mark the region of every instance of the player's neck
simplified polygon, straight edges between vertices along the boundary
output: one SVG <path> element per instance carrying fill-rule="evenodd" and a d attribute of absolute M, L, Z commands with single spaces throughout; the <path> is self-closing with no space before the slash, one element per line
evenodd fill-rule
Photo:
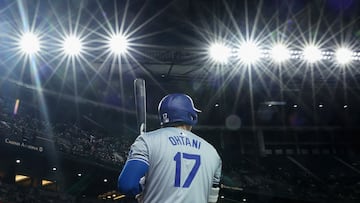
<path fill-rule="evenodd" d="M 184 130 L 191 131 L 192 130 L 192 126 L 186 125 L 181 125 L 176 127 Z"/>

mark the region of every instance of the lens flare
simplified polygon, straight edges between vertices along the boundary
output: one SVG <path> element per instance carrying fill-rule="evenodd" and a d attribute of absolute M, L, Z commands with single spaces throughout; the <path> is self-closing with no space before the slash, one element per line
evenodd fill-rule
<path fill-rule="evenodd" d="M 247 42 L 243 44 L 242 44 L 239 49 L 238 52 L 238 56 L 241 61 L 242 62 L 246 64 L 250 64 L 254 63 L 260 59 L 261 55 L 261 51 L 257 45 L 255 43 L 251 42 Z"/>
<path fill-rule="evenodd" d="M 306 47 L 305 47 L 303 51 L 303 55 L 304 59 L 311 63 L 312 63 L 316 62 L 320 60 L 322 56 L 321 52 L 319 48 L 313 45 L 311 45 Z"/>
<path fill-rule="evenodd" d="M 115 54 L 123 54 L 127 52 L 128 48 L 128 40 L 124 35 L 118 34 L 113 36 L 112 36 L 110 40 L 109 41 L 109 47 L 112 53 Z"/>
<path fill-rule="evenodd" d="M 79 55 L 81 52 L 83 47 L 82 42 L 78 37 L 74 36 L 69 36 L 64 40 L 63 45 L 63 50 L 65 54 L 72 56 Z"/>
<path fill-rule="evenodd" d="M 348 63 L 351 62 L 352 58 L 352 52 L 347 48 L 339 48 L 336 52 L 335 56 L 338 63 L 343 65 Z"/>
<path fill-rule="evenodd" d="M 40 41 L 38 37 L 33 33 L 27 32 L 29 33 L 25 33 L 21 38 L 19 43 L 20 47 L 20 48 L 24 53 L 29 54 L 36 54 L 39 50 L 40 52 Z"/>
<path fill-rule="evenodd" d="M 271 56 L 275 62 L 283 62 L 290 58 L 290 53 L 286 46 L 281 44 L 278 44 L 274 46 L 271 51 Z"/>
<path fill-rule="evenodd" d="M 229 58 L 230 58 L 231 52 L 230 48 L 224 45 L 225 44 L 218 43 L 214 43 L 216 44 L 211 45 L 209 49 L 209 54 L 212 60 L 213 59 L 215 62 L 224 63 L 228 62 Z"/>

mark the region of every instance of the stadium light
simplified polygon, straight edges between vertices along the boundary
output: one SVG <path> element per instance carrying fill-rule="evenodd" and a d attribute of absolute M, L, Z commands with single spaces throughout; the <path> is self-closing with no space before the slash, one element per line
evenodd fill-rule
<path fill-rule="evenodd" d="M 40 42 L 39 38 L 33 33 L 29 32 L 28 33 L 24 33 L 20 39 L 19 45 L 22 52 L 23 52 L 26 54 L 36 54 L 39 50 L 40 52 Z"/>
<path fill-rule="evenodd" d="M 242 62 L 246 64 L 251 64 L 256 62 L 261 56 L 261 51 L 257 45 L 255 43 L 251 42 L 245 42 L 239 47 L 238 52 L 238 56 L 241 61 Z"/>
<path fill-rule="evenodd" d="M 352 58 L 352 53 L 349 49 L 345 48 L 339 48 L 336 52 L 335 56 L 338 63 L 343 65 L 348 63 L 351 62 Z"/>
<path fill-rule="evenodd" d="M 209 49 L 209 54 L 212 59 L 216 62 L 222 63 L 226 63 L 229 59 L 231 55 L 231 51 L 229 47 L 228 47 L 223 44 L 219 43 L 215 43 L 211 45 Z"/>
<path fill-rule="evenodd" d="M 281 44 L 278 44 L 274 46 L 271 51 L 271 56 L 275 62 L 280 62 L 278 63 L 285 61 L 290 58 L 290 53 L 286 46 Z"/>
<path fill-rule="evenodd" d="M 82 42 L 78 37 L 74 36 L 69 36 L 67 37 L 66 37 L 63 43 L 63 49 L 65 54 L 72 56 L 79 55 L 81 53 L 83 46 L 82 47 Z"/>
<path fill-rule="evenodd" d="M 109 47 L 112 53 L 115 54 L 123 54 L 127 52 L 128 48 L 128 39 L 124 36 L 120 34 L 116 34 L 118 35 L 113 35 L 110 39 L 108 43 L 109 43 Z"/>
<path fill-rule="evenodd" d="M 303 55 L 304 59 L 311 63 L 313 63 L 321 59 L 322 55 L 322 54 L 319 48 L 315 46 L 311 45 L 306 47 L 305 47 L 303 51 Z"/>

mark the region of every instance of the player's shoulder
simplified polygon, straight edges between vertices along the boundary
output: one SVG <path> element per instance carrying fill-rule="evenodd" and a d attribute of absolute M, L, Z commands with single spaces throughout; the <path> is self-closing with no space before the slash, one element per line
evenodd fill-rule
<path fill-rule="evenodd" d="M 167 129 L 165 128 L 160 128 L 158 129 L 146 132 L 144 134 L 140 135 L 144 140 L 150 140 L 159 138 L 169 133 Z"/>
<path fill-rule="evenodd" d="M 150 137 L 166 133 L 166 128 L 161 128 L 154 130 L 144 133 L 143 136 L 148 137 Z"/>

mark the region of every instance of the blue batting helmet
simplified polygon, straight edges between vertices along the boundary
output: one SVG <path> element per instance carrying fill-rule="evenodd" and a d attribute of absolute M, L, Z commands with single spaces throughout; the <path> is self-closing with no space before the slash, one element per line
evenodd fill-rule
<path fill-rule="evenodd" d="M 201 111 L 195 108 L 193 102 L 193 100 L 188 96 L 189 95 L 176 93 L 177 94 L 170 94 L 164 97 L 160 102 L 158 107 L 158 111 L 160 119 L 160 124 L 163 125 L 180 122 L 178 123 L 184 123 L 192 126 L 196 124 L 198 119 L 197 113 L 201 112 Z"/>

